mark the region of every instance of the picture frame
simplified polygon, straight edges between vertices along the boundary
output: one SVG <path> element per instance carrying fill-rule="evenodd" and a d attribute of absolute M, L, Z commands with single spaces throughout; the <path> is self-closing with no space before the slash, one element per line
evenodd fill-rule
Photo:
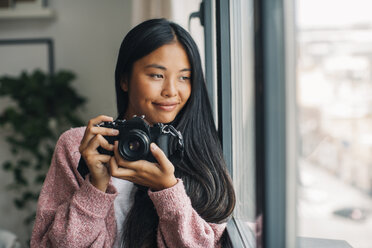
<path fill-rule="evenodd" d="M 52 75 L 54 74 L 54 41 L 50 38 L 27 38 L 23 39 L 0 39 L 0 75 L 18 75 L 22 70 L 31 71 L 36 69 L 40 69 Z"/>

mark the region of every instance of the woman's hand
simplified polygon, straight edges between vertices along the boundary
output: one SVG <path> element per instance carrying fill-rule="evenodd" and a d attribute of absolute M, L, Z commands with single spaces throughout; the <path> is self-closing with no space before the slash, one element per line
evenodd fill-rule
<path fill-rule="evenodd" d="M 168 159 L 160 148 L 154 143 L 151 144 L 150 149 L 154 157 L 159 163 L 152 163 L 148 161 L 144 160 L 132 161 L 127 161 L 122 158 L 118 152 L 118 142 L 115 142 L 115 146 L 114 150 L 115 156 L 111 158 L 109 163 L 111 175 L 115 177 L 127 180 L 140 185 L 146 186 L 155 191 L 165 189 L 173 186 L 178 182 L 174 175 L 174 166 Z"/>
<path fill-rule="evenodd" d="M 96 150 L 100 146 L 105 149 L 111 151 L 115 148 L 113 145 L 108 143 L 108 141 L 102 136 L 115 136 L 119 134 L 118 130 L 114 129 L 101 127 L 97 127 L 96 125 L 102 122 L 109 121 L 113 121 L 112 117 L 101 115 L 89 121 L 82 140 L 80 145 L 79 150 L 89 169 L 90 173 L 90 180 L 93 185 L 100 190 L 104 192 L 106 191 L 110 178 L 109 172 L 105 164 L 107 164 L 110 160 L 111 156 L 107 155 L 101 154 Z"/>

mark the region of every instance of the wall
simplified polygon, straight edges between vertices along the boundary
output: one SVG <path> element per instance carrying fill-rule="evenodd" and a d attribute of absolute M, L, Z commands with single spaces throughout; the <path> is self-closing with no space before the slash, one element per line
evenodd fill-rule
<path fill-rule="evenodd" d="M 55 67 L 56 71 L 63 69 L 71 70 L 76 73 L 77 78 L 72 85 L 84 96 L 89 100 L 81 114 L 82 118 L 86 121 L 95 116 L 101 114 L 116 116 L 116 111 L 114 93 L 114 72 L 118 50 L 123 37 L 129 31 L 130 27 L 148 18 L 166 17 L 180 24 L 187 29 L 188 19 L 189 14 L 199 10 L 200 0 L 185 1 L 173 0 L 127 0 L 123 1 L 115 0 L 108 1 L 88 0 L 73 1 L 69 0 L 62 1 L 50 0 L 48 5 L 57 12 L 55 18 L 49 19 L 29 19 L 7 20 L 0 19 L 0 39 L 33 38 L 50 38 L 54 39 L 55 55 Z M 13 195 L 4 189 L 11 181 L 10 176 L 0 169 L 0 230 L 5 229 L 15 233 L 25 245 L 30 233 L 22 222 L 28 212 L 21 212 L 15 209 L 12 202 Z M 18 57 L 11 56 L 11 51 L 0 47 L 0 76 L 5 72 L 16 75 L 20 72 L 11 65 L 29 65 L 29 60 L 22 56 L 22 52 L 36 54 L 35 58 L 31 60 L 33 64 L 27 68 L 35 68 L 37 64 L 44 68 L 48 68 L 44 60 L 46 53 L 42 46 L 34 46 L 32 51 L 21 51 L 17 48 L 11 49 L 18 49 Z M 198 19 L 191 22 L 191 33 L 200 48 L 202 60 L 204 57 L 204 47 L 203 30 Z M 8 147 L 4 140 L 4 132 L 0 129 L 0 164 L 9 158 Z M 6 99 L 0 99 L 0 111 L 10 102 Z"/>
<path fill-rule="evenodd" d="M 108 1 L 88 0 L 71 1 L 73 0 L 55 1 L 51 0 L 49 4 L 52 9 L 56 11 L 56 16 L 52 19 L 34 19 L 0 20 L 0 39 L 49 37 L 54 40 L 55 50 L 55 70 L 66 69 L 76 72 L 77 78 L 72 85 L 83 95 L 88 98 L 88 102 L 81 116 L 86 121 L 99 114 L 116 115 L 116 111 L 114 95 L 114 72 L 118 49 L 123 37 L 130 29 L 132 17 L 132 5 L 130 0 L 123 1 L 115 0 Z M 21 221 L 26 214 L 15 209 L 12 202 L 12 194 L 4 188 L 10 181 L 9 175 L 0 169 L 0 229 L 5 229 L 14 232 L 25 243 L 29 236 L 29 232 Z M 4 140 L 4 133 L 0 133 L 0 164 L 9 157 L 8 148 Z M 10 58 L 0 52 L 0 71 L 15 58 Z M 0 100 L 0 109 L 8 101 Z"/>

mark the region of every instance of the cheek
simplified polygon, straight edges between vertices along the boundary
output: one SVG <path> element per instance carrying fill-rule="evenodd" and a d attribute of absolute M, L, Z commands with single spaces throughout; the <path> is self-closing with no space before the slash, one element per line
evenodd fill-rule
<path fill-rule="evenodd" d="M 147 86 L 142 88 L 141 91 L 141 95 L 138 97 L 142 96 L 142 100 L 148 102 L 150 102 L 156 99 L 161 93 L 161 88 L 156 86 L 157 85 L 148 84 Z"/>
<path fill-rule="evenodd" d="M 148 84 L 141 83 L 139 84 L 138 84 L 130 90 L 132 98 L 132 100 L 133 100 L 139 103 L 149 101 L 150 98 L 151 100 L 154 93 L 156 90 L 155 88 Z"/>
<path fill-rule="evenodd" d="M 188 86 L 184 86 L 181 91 L 181 96 L 182 100 L 186 102 L 189 98 L 191 94 L 191 85 L 186 85 Z"/>

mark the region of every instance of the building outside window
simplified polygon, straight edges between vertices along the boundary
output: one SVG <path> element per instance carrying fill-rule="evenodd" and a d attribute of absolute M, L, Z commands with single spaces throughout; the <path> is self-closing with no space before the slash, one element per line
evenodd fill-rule
<path fill-rule="evenodd" d="M 372 239 L 372 109 L 372 20 L 369 10 L 372 6 L 371 1 L 365 0 L 352 1 L 348 0 L 309 1 L 297 0 L 297 35 L 298 53 L 297 70 L 299 146 L 299 150 L 298 235 L 312 237 L 345 240 L 353 247 L 365 248 L 371 247 Z"/>

